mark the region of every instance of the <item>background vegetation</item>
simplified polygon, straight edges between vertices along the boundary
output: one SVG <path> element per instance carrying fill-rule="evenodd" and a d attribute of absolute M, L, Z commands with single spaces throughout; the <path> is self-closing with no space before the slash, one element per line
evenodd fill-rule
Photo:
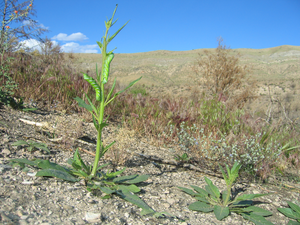
<path fill-rule="evenodd" d="M 272 174 L 279 171 L 283 173 L 292 168 L 298 169 L 298 149 L 289 150 L 292 146 L 299 146 L 299 126 L 289 105 L 293 103 L 293 99 L 297 92 L 291 93 L 289 99 L 283 94 L 271 92 L 272 86 L 268 86 L 268 95 L 256 95 L 262 87 L 256 83 L 254 87 L 247 78 L 253 78 L 246 66 L 241 66 L 241 56 L 237 56 L 219 43 L 215 51 L 206 51 L 203 56 L 196 56 L 194 60 L 194 74 L 189 73 L 189 78 L 198 79 L 197 86 L 185 84 L 190 93 L 185 95 L 177 85 L 177 91 L 181 94 L 177 95 L 155 93 L 155 86 L 144 84 L 133 87 L 129 92 L 122 95 L 108 107 L 106 113 L 113 119 L 121 122 L 123 126 L 135 131 L 135 133 L 148 138 L 152 144 L 168 146 L 177 150 L 180 154 L 187 153 L 193 160 L 198 161 L 205 159 L 207 166 L 214 168 L 217 162 L 232 164 L 236 159 L 243 163 L 242 169 L 252 176 L 265 180 Z M 10 73 L 12 78 L 21 88 L 15 90 L 14 97 L 22 98 L 30 105 L 72 113 L 81 113 L 84 120 L 91 121 L 91 117 L 81 110 L 73 99 L 77 96 L 83 97 L 84 91 L 92 93 L 87 84 L 82 78 L 81 72 L 85 72 L 92 76 L 96 77 L 89 69 L 84 67 L 78 60 L 83 60 L 82 55 L 61 53 L 57 46 L 49 46 L 46 51 L 28 53 L 20 52 L 6 53 L 15 59 L 10 62 Z M 211 89 L 215 82 L 224 82 L 225 78 L 231 80 L 233 89 Z M 264 97 L 268 98 L 268 108 L 256 109 L 259 104 L 253 105 L 255 97 L 258 102 Z M 118 62 L 112 66 L 113 75 L 119 74 Z M 119 91 L 125 83 L 118 83 L 115 91 Z M 212 75 L 217 73 L 225 75 L 218 77 Z M 248 89 L 253 88 L 245 95 L 243 91 Z M 203 73 L 202 67 L 208 63 Z M 203 88 L 202 81 L 208 89 Z M 114 152 L 114 158 L 119 153 Z M 222 57 L 223 64 L 219 62 Z M 274 80 L 273 86 L 277 87 Z M 117 55 L 120 61 L 121 55 Z M 295 86 L 299 85 L 294 81 Z"/>
<path fill-rule="evenodd" d="M 107 106 L 106 116 L 110 115 L 110 119 L 118 121 L 123 127 L 133 131 L 138 135 L 145 137 L 153 144 L 174 148 L 179 156 L 185 154 L 186 159 L 201 162 L 214 169 L 218 162 L 231 165 L 236 161 L 242 162 L 242 169 L 253 177 L 265 180 L 272 174 L 279 172 L 283 174 L 299 167 L 299 130 L 298 115 L 299 105 L 297 101 L 299 81 L 297 74 L 299 70 L 299 53 L 300 47 L 284 46 L 269 49 L 255 50 L 248 49 L 231 50 L 222 44 L 222 39 L 218 39 L 218 46 L 215 50 L 205 49 L 182 52 L 161 51 L 131 54 L 116 54 L 115 59 L 112 63 L 110 78 L 119 77 L 115 92 L 121 91 L 129 81 L 134 80 L 142 75 L 143 79 L 128 92 L 123 94 L 111 104 Z M 55 45 L 46 37 L 42 42 L 40 51 L 27 49 L 17 50 L 14 40 L 21 38 L 17 36 L 30 30 L 9 30 L 7 27 L 2 36 L 6 38 L 2 45 L 1 64 L 1 102 L 20 109 L 24 108 L 23 101 L 30 106 L 67 113 L 79 113 L 85 121 L 91 122 L 91 116 L 80 109 L 74 99 L 77 95 L 84 100 L 83 92 L 90 95 L 93 91 L 83 79 L 82 72 L 95 78 L 95 65 L 102 57 L 98 54 L 85 54 L 61 53 L 60 46 Z M 30 14 L 32 4 L 28 5 L 5 5 L 20 21 L 27 19 Z M 115 148 L 111 156 L 116 163 L 124 163 L 119 151 Z M 24 9 L 24 15 L 16 13 Z M 37 30 L 37 36 L 45 30 Z"/>

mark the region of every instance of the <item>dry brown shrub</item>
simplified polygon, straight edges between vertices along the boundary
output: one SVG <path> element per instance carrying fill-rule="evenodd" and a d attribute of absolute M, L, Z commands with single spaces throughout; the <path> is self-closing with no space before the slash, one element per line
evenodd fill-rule
<path fill-rule="evenodd" d="M 205 56 L 198 59 L 193 69 L 196 73 L 192 76 L 193 82 L 198 85 L 196 88 L 200 89 L 204 87 L 204 91 L 208 94 L 212 95 L 217 98 L 221 101 L 226 102 L 227 107 L 231 109 L 234 108 L 242 108 L 246 102 L 252 99 L 256 98 L 255 94 L 255 83 L 247 78 L 247 74 L 251 72 L 251 69 L 247 66 L 241 66 L 239 59 L 241 55 L 240 54 L 232 55 L 232 50 L 224 45 L 222 45 L 223 39 L 219 38 L 218 42 L 218 46 L 215 50 L 215 52 L 205 51 Z"/>

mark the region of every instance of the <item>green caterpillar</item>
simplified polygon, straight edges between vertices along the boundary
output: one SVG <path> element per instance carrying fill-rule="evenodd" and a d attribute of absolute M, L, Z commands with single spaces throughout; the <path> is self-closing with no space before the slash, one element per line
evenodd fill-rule
<path fill-rule="evenodd" d="M 107 83 L 109 72 L 110 64 L 112 60 L 114 57 L 114 53 L 112 53 L 108 55 L 105 61 L 103 71 L 103 79 L 102 83 L 104 84 Z"/>
<path fill-rule="evenodd" d="M 88 82 L 89 82 L 91 86 L 95 89 L 96 93 L 96 99 L 97 101 L 101 101 L 101 89 L 97 82 L 91 77 L 86 74 L 83 74 L 84 79 Z"/>

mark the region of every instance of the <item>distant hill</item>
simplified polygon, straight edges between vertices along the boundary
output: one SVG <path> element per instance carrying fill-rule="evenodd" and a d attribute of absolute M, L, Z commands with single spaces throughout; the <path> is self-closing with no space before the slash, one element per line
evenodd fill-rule
<path fill-rule="evenodd" d="M 188 75 L 194 73 L 192 69 L 197 59 L 204 54 L 204 49 L 197 49 L 188 51 L 171 51 L 163 50 L 140 53 L 122 54 L 115 54 L 115 58 L 112 63 L 111 70 L 111 77 L 117 76 L 120 83 L 127 83 L 143 75 L 143 79 L 139 82 L 142 84 L 160 86 L 181 85 L 189 83 Z M 296 79 L 300 79 L 300 46 L 283 45 L 277 47 L 262 49 L 250 49 L 244 48 L 232 50 L 232 54 L 241 53 L 241 64 L 246 64 L 253 67 L 253 73 L 249 76 L 258 81 Z M 96 64 L 101 65 L 101 54 L 75 53 L 75 64 L 83 70 L 87 70 L 94 71 Z M 205 49 L 209 51 L 214 51 L 214 49 Z"/>

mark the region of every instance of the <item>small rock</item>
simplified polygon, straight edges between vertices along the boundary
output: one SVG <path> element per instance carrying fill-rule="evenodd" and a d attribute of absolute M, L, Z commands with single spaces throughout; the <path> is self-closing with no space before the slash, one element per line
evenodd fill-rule
<path fill-rule="evenodd" d="M 63 207 L 65 210 L 73 210 L 73 207 L 69 205 L 64 204 Z"/>
<path fill-rule="evenodd" d="M 26 215 L 22 215 L 21 217 L 20 215 L 20 220 L 25 220 L 29 217 Z"/>
<path fill-rule="evenodd" d="M 27 175 L 33 177 L 35 177 L 37 172 L 28 172 Z"/>
<path fill-rule="evenodd" d="M 33 181 L 29 181 L 25 180 L 21 183 L 24 184 L 34 184 L 34 182 Z"/>
<path fill-rule="evenodd" d="M 3 149 L 1 153 L 4 154 L 8 155 L 12 153 L 7 149 Z"/>
<path fill-rule="evenodd" d="M 168 197 L 167 202 L 171 205 L 175 204 L 175 199 L 169 198 Z"/>
<path fill-rule="evenodd" d="M 164 208 L 169 208 L 171 206 L 167 203 L 163 203 Z"/>
<path fill-rule="evenodd" d="M 276 202 L 272 202 L 273 205 L 277 207 L 280 207 L 281 206 L 280 203 L 279 203 L 275 201 Z"/>
<path fill-rule="evenodd" d="M 86 212 L 85 219 L 86 221 L 91 222 L 98 222 L 100 220 L 101 216 L 101 215 L 100 213 L 96 213 Z"/>
<path fill-rule="evenodd" d="M 8 165 L 2 164 L 0 164 L 0 172 L 4 172 L 10 169 L 12 169 L 12 167 Z"/>
<path fill-rule="evenodd" d="M 21 210 L 17 210 L 16 213 L 19 217 L 23 216 L 23 214 Z"/>
<path fill-rule="evenodd" d="M 27 225 L 28 224 L 26 220 L 21 219 L 19 222 L 19 225 Z"/>
<path fill-rule="evenodd" d="M 10 218 L 4 214 L 2 212 L 0 215 L 2 219 L 2 222 L 12 222 Z"/>
<path fill-rule="evenodd" d="M 97 202 L 95 200 L 91 199 L 87 201 L 89 202 L 88 203 L 92 204 L 96 204 Z"/>

